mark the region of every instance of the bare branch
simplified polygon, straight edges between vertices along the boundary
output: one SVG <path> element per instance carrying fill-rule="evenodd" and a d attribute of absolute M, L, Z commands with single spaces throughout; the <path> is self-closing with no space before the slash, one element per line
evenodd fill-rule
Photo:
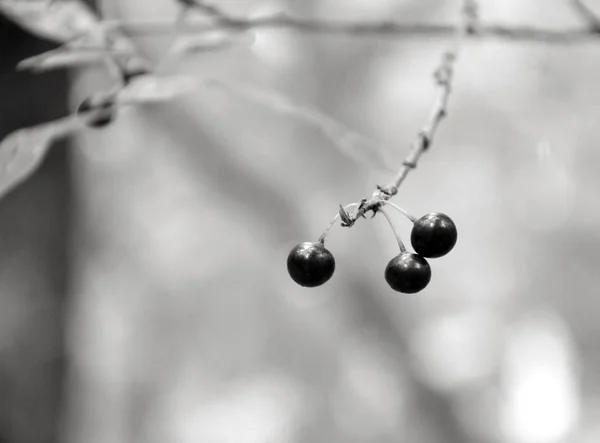
<path fill-rule="evenodd" d="M 419 23 L 405 23 L 389 21 L 371 22 L 351 22 L 315 19 L 305 19 L 283 14 L 276 14 L 268 16 L 249 19 L 232 17 L 218 18 L 212 24 L 197 18 L 191 18 L 186 21 L 186 27 L 180 31 L 187 33 L 209 32 L 218 29 L 228 29 L 240 32 L 263 28 L 283 28 L 305 33 L 314 33 L 354 36 L 375 36 L 402 39 L 430 37 L 444 38 L 454 34 L 456 28 L 449 24 Z M 524 41 L 555 44 L 566 44 L 597 40 L 600 36 L 594 29 L 582 28 L 549 29 L 529 26 L 511 26 L 490 23 L 482 24 L 468 33 L 473 38 L 496 38 L 511 41 Z M 118 29 L 126 31 L 130 34 L 157 34 L 170 32 L 176 24 L 176 19 L 148 19 L 144 20 L 109 20 L 102 22 L 105 29 Z"/>
<path fill-rule="evenodd" d="M 379 143 L 349 128 L 332 117 L 311 107 L 301 105 L 290 98 L 271 89 L 262 89 L 257 86 L 214 78 L 210 78 L 203 81 L 206 86 L 219 88 L 235 95 L 283 114 L 287 114 L 320 130 L 341 152 L 358 161 L 366 163 L 377 169 L 391 172 L 395 170 L 389 166 L 389 160 L 382 150 Z"/>
<path fill-rule="evenodd" d="M 421 155 L 430 147 L 440 123 L 447 114 L 448 103 L 451 92 L 451 84 L 454 72 L 454 64 L 458 54 L 458 50 L 453 50 L 445 53 L 441 63 L 434 75 L 438 89 L 437 97 L 432 109 L 430 118 L 421 130 L 412 145 L 410 152 L 403 162 L 401 168 L 393 182 L 380 189 L 385 195 L 394 196 L 397 192 L 399 187 L 412 169 L 416 168 Z"/>
<path fill-rule="evenodd" d="M 458 49 L 447 51 L 443 56 L 442 61 L 435 73 L 436 84 L 438 88 L 438 93 L 435 100 L 431 114 L 429 119 L 418 134 L 412 145 L 410 150 L 394 180 L 384 186 L 377 186 L 371 198 L 352 215 L 352 223 L 348 224 L 350 226 L 359 218 L 369 211 L 378 212 L 384 202 L 397 194 L 399 187 L 412 169 L 416 168 L 420 158 L 430 147 L 438 127 L 442 120 L 447 114 L 448 103 L 451 92 L 451 84 L 454 71 L 454 64 L 458 55 Z"/>
<path fill-rule="evenodd" d="M 395 178 L 388 184 L 384 186 L 377 186 L 370 199 L 362 202 L 345 226 L 352 226 L 359 218 L 364 216 L 367 212 L 371 211 L 375 214 L 380 211 L 385 202 L 397 194 L 399 187 L 408 175 L 411 170 L 416 168 L 420 158 L 430 147 L 440 123 L 447 114 L 449 100 L 452 88 L 452 83 L 455 63 L 465 37 L 472 34 L 478 27 L 478 21 L 477 4 L 475 0 L 465 0 L 463 4 L 463 11 L 461 23 L 454 30 L 456 37 L 454 46 L 443 54 L 441 63 L 434 73 L 436 84 L 438 90 L 431 114 L 429 118 L 415 139 L 408 154 Z"/>
<path fill-rule="evenodd" d="M 576 11 L 583 19 L 588 25 L 592 33 L 600 34 L 600 17 L 589 7 L 585 4 L 583 0 L 571 0 L 571 4 Z"/>
<path fill-rule="evenodd" d="M 192 9 L 202 13 L 208 16 L 218 19 L 222 21 L 229 21 L 230 18 L 219 8 L 209 3 L 204 0 L 175 0 L 179 3 L 186 9 Z"/>

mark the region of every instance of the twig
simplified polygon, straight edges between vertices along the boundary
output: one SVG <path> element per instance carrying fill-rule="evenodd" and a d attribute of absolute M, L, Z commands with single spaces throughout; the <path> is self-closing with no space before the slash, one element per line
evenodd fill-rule
<path fill-rule="evenodd" d="M 359 161 L 365 161 L 381 170 L 393 172 L 394 168 L 390 168 L 387 156 L 381 152 L 381 145 L 375 141 L 349 128 L 329 115 L 312 108 L 304 106 L 273 90 L 262 89 L 254 85 L 247 85 L 243 83 L 214 78 L 204 79 L 205 86 L 217 87 L 258 104 L 262 104 L 273 110 L 290 115 L 313 126 L 318 129 L 338 147 L 340 151 Z"/>
<path fill-rule="evenodd" d="M 183 6 L 188 9 L 194 9 L 210 17 L 223 21 L 227 22 L 230 18 L 221 9 L 216 6 L 209 3 L 203 0 L 175 0 Z"/>
<path fill-rule="evenodd" d="M 413 38 L 434 37 L 443 38 L 454 34 L 456 28 L 450 24 L 416 23 L 404 23 L 391 21 L 371 22 L 349 22 L 315 19 L 305 19 L 283 14 L 279 14 L 249 19 L 228 17 L 219 19 L 214 23 L 208 23 L 204 20 L 189 20 L 183 33 L 211 32 L 217 29 L 228 29 L 240 31 L 263 28 L 283 28 L 301 32 L 355 36 L 374 36 L 394 38 Z M 510 41 L 524 41 L 554 44 L 569 44 L 600 39 L 600 35 L 594 29 L 582 28 L 551 29 L 527 26 L 512 26 L 488 23 L 477 28 L 476 32 L 468 33 L 473 38 L 497 38 Z M 173 19 L 107 20 L 103 22 L 104 29 L 119 29 L 131 34 L 153 34 L 169 32 L 175 24 L 174 18 Z"/>
<path fill-rule="evenodd" d="M 585 4 L 583 0 L 571 0 L 571 4 L 576 11 L 583 19 L 587 23 L 589 27 L 591 32 L 600 35 L 600 17 L 590 8 Z"/>
<path fill-rule="evenodd" d="M 465 37 L 473 32 L 477 27 L 477 6 L 475 0 L 464 0 L 461 24 L 455 28 L 456 39 L 452 48 L 443 54 L 441 65 L 436 70 L 434 75 L 438 91 L 430 117 L 419 133 L 395 178 L 385 186 L 377 186 L 370 199 L 360 205 L 355 213 L 351 215 L 350 220 L 345 226 L 352 226 L 357 220 L 371 210 L 375 215 L 385 202 L 397 194 L 398 189 L 411 170 L 416 168 L 420 158 L 430 147 L 440 123 L 447 114 L 448 105 L 451 89 L 455 63 Z"/>
<path fill-rule="evenodd" d="M 410 152 L 404 161 L 394 181 L 380 189 L 389 198 L 397 193 L 399 187 L 412 169 L 416 168 L 419 160 L 421 156 L 430 146 L 436 133 L 440 123 L 447 114 L 448 103 L 451 92 L 451 85 L 454 69 L 454 65 L 458 52 L 456 49 L 445 53 L 441 64 L 435 74 L 436 81 L 439 91 L 431 113 L 431 117 L 419 133 L 411 148 Z"/>
<path fill-rule="evenodd" d="M 386 186 L 378 187 L 374 195 L 383 195 L 383 199 L 387 200 L 397 193 L 399 187 L 412 169 L 415 169 L 422 154 L 430 148 L 440 123 L 447 114 L 448 104 L 452 88 L 452 83 L 454 72 L 454 65 L 459 53 L 463 40 L 469 33 L 473 32 L 477 14 L 476 3 L 471 0 L 466 0 L 464 4 L 462 22 L 456 29 L 456 40 L 453 48 L 443 54 L 441 63 L 434 74 L 438 91 L 429 119 L 419 133 L 394 180 Z"/>

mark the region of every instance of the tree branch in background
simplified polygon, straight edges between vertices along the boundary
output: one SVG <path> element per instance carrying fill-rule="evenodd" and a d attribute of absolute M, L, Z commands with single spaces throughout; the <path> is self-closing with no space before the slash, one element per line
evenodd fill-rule
<path fill-rule="evenodd" d="M 228 21 L 231 19 L 220 8 L 205 1 L 201 0 L 174 0 L 178 3 L 182 5 L 184 9 L 188 9 L 195 10 L 201 13 L 214 18 L 224 21 Z"/>
<path fill-rule="evenodd" d="M 288 115 L 317 129 L 324 135 L 344 154 L 360 162 L 366 163 L 382 171 L 394 172 L 394 168 L 390 167 L 389 160 L 385 154 L 386 150 L 381 149 L 381 144 L 357 132 L 326 114 L 308 106 L 304 106 L 290 98 L 275 91 L 248 84 L 216 78 L 209 78 L 203 81 L 204 86 L 219 88 L 238 97 L 263 106 L 271 110 L 284 115 Z"/>
<path fill-rule="evenodd" d="M 253 18 L 236 17 L 211 4 L 198 0 L 177 0 L 188 8 L 204 14 L 210 21 L 190 17 L 181 33 L 209 32 L 218 29 L 229 29 L 233 31 L 244 31 L 263 28 L 283 28 L 308 33 L 332 34 L 352 36 L 376 36 L 394 38 L 442 37 L 454 35 L 455 27 L 450 24 L 416 23 L 404 23 L 392 21 L 364 22 L 352 22 L 321 19 L 309 19 L 297 17 L 282 13 Z M 597 29 L 588 27 L 582 28 L 550 29 L 527 26 L 511 26 L 489 23 L 478 26 L 475 32 L 468 32 L 473 38 L 498 38 L 506 40 L 560 44 L 581 42 L 600 38 L 600 34 Z M 102 23 L 106 29 L 119 29 L 132 34 L 153 34 L 170 32 L 177 23 L 176 19 L 146 19 L 142 20 L 107 20 Z"/>
<path fill-rule="evenodd" d="M 600 35 L 600 17 L 590 8 L 585 4 L 583 0 L 571 0 L 572 6 L 576 11 L 583 19 L 589 26 L 591 32 Z"/>

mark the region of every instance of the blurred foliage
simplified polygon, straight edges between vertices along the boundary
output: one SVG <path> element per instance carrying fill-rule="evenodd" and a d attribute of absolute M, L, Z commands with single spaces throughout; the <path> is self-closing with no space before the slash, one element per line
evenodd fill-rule
<path fill-rule="evenodd" d="M 68 366 L 62 441 L 84 443 L 98 442 L 265 443 L 275 442 L 588 443 L 600 440 L 600 372 L 598 314 L 600 211 L 595 203 L 598 186 L 598 44 L 562 46 L 474 40 L 466 44 L 458 64 L 448 120 L 443 121 L 435 142 L 394 200 L 417 216 L 435 210 L 450 214 L 459 228 L 458 245 L 446 259 L 432 262 L 433 280 L 419 296 L 403 296 L 388 289 L 382 272 L 398 246 L 384 220 L 360 221 L 353 229 L 334 228 L 327 243 L 337 262 L 336 274 L 325 286 L 310 290 L 293 285 L 285 270 L 286 253 L 298 242 L 317 238 L 341 204 L 361 199 L 390 178 L 340 154 L 317 129 L 218 89 L 202 89 L 174 102 L 123 109 L 112 126 L 80 134 L 73 152 L 74 197 L 69 210 L 70 301 L 66 323 Z M 282 92 L 331 116 L 382 144 L 382 153 L 400 164 L 434 99 L 431 74 L 448 42 L 436 38 L 396 41 L 387 37 L 350 38 L 303 35 L 280 30 L 259 30 L 221 51 L 212 51 L 167 65 L 165 71 L 215 77 Z M 219 4 L 232 13 L 253 16 L 283 9 L 302 16 L 350 20 L 446 21 L 455 17 L 459 1 L 295 1 L 222 0 Z M 567 2 L 542 0 L 493 2 L 480 1 L 483 19 L 514 23 L 540 23 L 558 27 L 578 22 Z M 176 16 L 176 3 L 168 0 L 106 0 L 101 7 L 107 17 L 147 18 Z M 112 84 L 103 69 L 88 69 L 72 74 L 71 110 L 93 92 Z M 158 60 L 173 38 L 152 36 L 134 40 L 146 56 Z M 24 278 L 7 266 L 0 282 L 8 295 Z M 0 311 L 12 314 L 14 308 L 4 296 Z M 410 232 L 405 219 L 396 219 L 404 237 Z M 13 337 L 0 328 L 0 339 L 9 344 Z"/>
<path fill-rule="evenodd" d="M 66 240 L 70 226 L 70 187 L 67 152 L 64 144 L 57 144 L 55 151 L 47 158 L 33 178 L 0 201 L 0 369 L 0 442 L 15 443 L 52 442 L 58 440 L 64 386 L 65 360 L 64 330 L 68 295 L 68 253 Z M 34 125 L 65 116 L 67 111 L 68 78 L 66 72 L 54 72 L 39 76 L 14 72 L 14 68 L 19 59 L 51 49 L 51 45 L 29 35 L 0 16 L 0 130 L 0 139 L 17 129 Z"/>

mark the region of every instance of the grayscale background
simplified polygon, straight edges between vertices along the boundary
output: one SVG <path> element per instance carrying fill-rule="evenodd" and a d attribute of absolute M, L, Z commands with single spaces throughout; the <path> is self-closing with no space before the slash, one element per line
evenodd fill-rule
<path fill-rule="evenodd" d="M 102 130 L 88 130 L 55 147 L 34 177 L 0 202 L 0 443 L 598 443 L 600 439 L 600 140 L 600 41 L 559 45 L 494 39 L 468 40 L 459 58 L 449 110 L 432 146 L 392 200 L 416 215 L 441 211 L 453 217 L 460 231 L 457 246 L 448 256 L 432 261 L 432 282 L 423 292 L 411 296 L 393 292 L 382 277 L 386 264 L 398 252 L 394 236 L 383 217 L 332 230 L 327 243 L 337 262 L 336 275 L 322 287 L 308 290 L 295 285 L 286 272 L 286 254 L 298 242 L 317 239 L 341 205 L 357 201 L 394 176 L 346 156 L 312 124 L 217 88 L 203 88 L 176 101 L 121 110 L 115 123 Z M 230 46 L 166 65 L 164 71 L 217 78 L 275 91 L 332 117 L 376 142 L 393 167 L 399 166 L 428 115 L 434 98 L 433 72 L 450 41 L 439 37 L 327 36 L 266 29 L 253 31 Z M 38 74 L 14 72 L 16 61 L 52 48 L 2 19 L 0 26 L 0 134 L 67 115 L 87 96 L 114 83 L 102 67 Z M 227 11 L 246 17 L 286 10 L 300 16 L 363 21 L 456 22 L 458 0 L 214 0 Z M 495 22 L 557 28 L 581 23 L 566 0 L 480 0 L 481 18 Z M 178 9 L 172 0 L 104 0 L 97 5 L 105 18 L 173 18 Z M 142 52 L 156 60 L 168 47 L 170 36 L 131 36 Z M 408 242 L 411 224 L 393 212 L 400 234 Z M 588 5 L 600 13 L 599 1 L 589 0 Z"/>

